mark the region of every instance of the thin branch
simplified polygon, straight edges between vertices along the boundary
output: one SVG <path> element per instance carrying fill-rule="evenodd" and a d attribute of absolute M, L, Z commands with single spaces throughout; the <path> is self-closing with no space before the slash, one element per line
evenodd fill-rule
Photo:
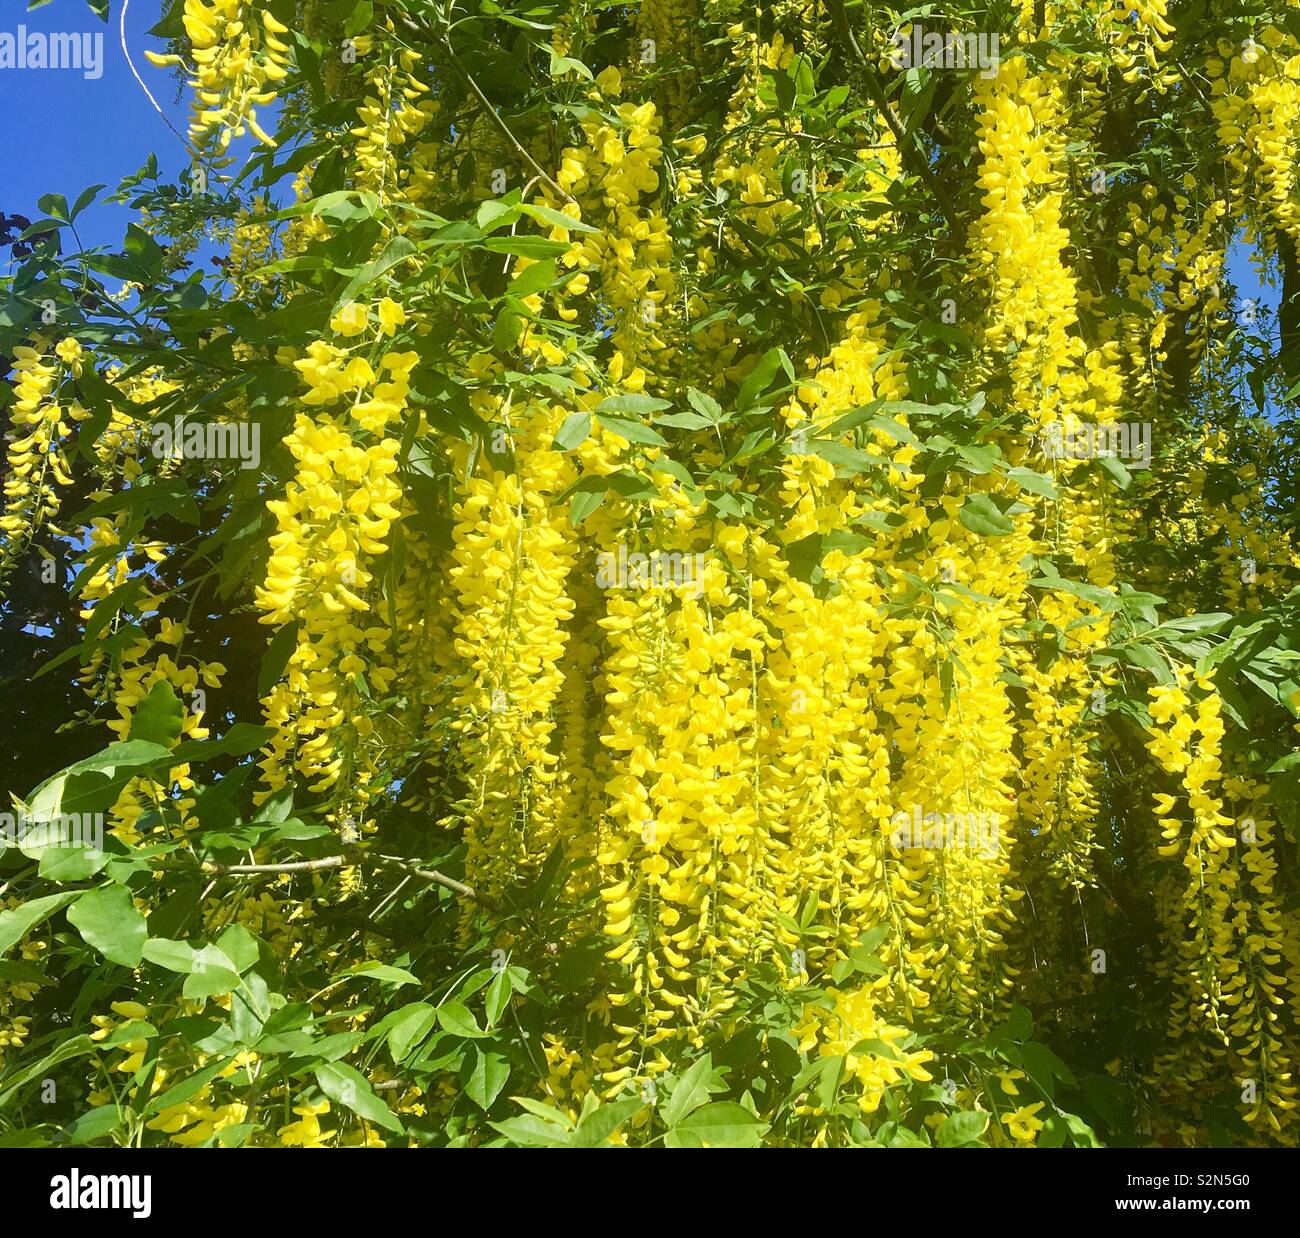
<path fill-rule="evenodd" d="M 394 856 L 365 854 L 354 857 L 336 855 L 301 861 L 261 864 L 223 864 L 212 861 L 205 861 L 200 868 L 206 874 L 215 876 L 289 874 L 336 869 L 352 863 L 363 863 L 368 860 L 380 866 L 398 869 L 419 880 L 438 885 L 494 911 L 501 910 L 496 903 L 470 886 L 446 875 L 435 869 L 425 868 L 406 858 Z"/>
<path fill-rule="evenodd" d="M 491 910 L 501 910 L 495 901 L 466 884 L 449 877 L 437 870 L 424 868 L 402 857 L 380 856 L 373 857 L 376 861 L 386 866 L 397 868 L 421 880 L 439 885 L 461 896 L 472 900 Z"/>
<path fill-rule="evenodd" d="M 201 867 L 204 873 L 216 875 L 267 874 L 278 874 L 321 870 L 341 867 L 347 862 L 344 856 L 331 856 L 311 860 L 273 864 L 221 864 L 210 861 L 204 862 Z"/>
<path fill-rule="evenodd" d="M 935 175 L 924 148 L 914 133 L 910 143 L 906 131 L 880 86 L 873 67 L 854 36 L 842 0 L 829 0 L 832 14 L 844 38 L 859 62 L 863 83 L 872 102 L 884 119 L 894 136 L 901 156 L 909 161 L 936 199 L 954 235 L 960 239 L 964 234 L 955 208 L 946 190 Z"/>
<path fill-rule="evenodd" d="M 126 20 L 131 0 L 123 0 L 120 16 L 119 35 L 122 51 L 132 74 L 154 108 L 174 134 L 182 143 L 192 158 L 197 158 L 197 152 L 190 142 L 175 126 L 160 106 L 144 80 L 139 73 L 134 63 L 128 48 L 126 32 Z"/>
<path fill-rule="evenodd" d="M 497 129 L 512 146 L 517 154 L 532 170 L 536 177 L 565 202 L 577 201 L 553 180 L 521 144 L 456 55 L 449 39 L 443 35 L 440 41 L 452 67 L 475 96 Z"/>
<path fill-rule="evenodd" d="M 521 144 L 455 53 L 449 35 L 449 30 L 436 32 L 409 13 L 401 16 L 400 20 L 407 28 L 427 39 L 436 41 L 442 48 L 452 69 L 473 94 L 495 127 L 510 144 L 518 156 L 553 193 L 566 202 L 576 202 L 574 198 L 553 180 Z"/>

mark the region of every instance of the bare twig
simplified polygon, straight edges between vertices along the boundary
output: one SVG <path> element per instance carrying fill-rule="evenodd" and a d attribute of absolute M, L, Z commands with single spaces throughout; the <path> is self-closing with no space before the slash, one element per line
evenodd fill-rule
<path fill-rule="evenodd" d="M 355 856 L 333 855 L 309 860 L 261 864 L 223 864 L 212 861 L 204 862 L 201 867 L 205 874 L 216 876 L 292 874 L 336 869 L 350 864 L 370 862 L 383 867 L 394 868 L 425 882 L 438 885 L 494 911 L 500 910 L 495 902 L 472 887 L 446 875 L 435 869 L 421 867 L 417 862 L 403 857 L 361 854 Z"/>
<path fill-rule="evenodd" d="M 120 44 L 130 71 L 154 108 L 176 137 L 180 140 L 192 157 L 196 157 L 196 152 L 190 141 L 178 130 L 163 110 L 136 68 L 128 48 L 126 32 L 126 23 L 130 0 L 123 0 L 120 16 L 119 27 Z"/>
<path fill-rule="evenodd" d="M 330 856 L 311 860 L 272 864 L 221 864 L 210 861 L 203 863 L 202 868 L 203 873 L 216 875 L 267 874 L 279 874 L 323 870 L 341 867 L 347 862 L 344 856 Z"/>

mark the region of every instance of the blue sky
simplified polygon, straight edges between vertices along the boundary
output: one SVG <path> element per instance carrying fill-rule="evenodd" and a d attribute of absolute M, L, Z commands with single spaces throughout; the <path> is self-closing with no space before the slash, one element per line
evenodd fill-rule
<path fill-rule="evenodd" d="M 112 188 L 156 153 L 164 179 L 173 179 L 190 166 L 184 147 L 156 111 L 132 75 L 120 46 L 119 24 L 123 0 L 109 0 L 110 22 L 99 22 L 84 0 L 54 0 L 33 12 L 24 12 L 26 0 L 1 0 L 0 31 L 15 32 L 21 23 L 30 30 L 91 33 L 103 35 L 102 75 L 91 81 L 75 70 L 0 70 L 0 113 L 9 119 L 10 148 L 0 186 L 0 212 L 40 217 L 36 202 L 45 192 L 63 193 L 71 203 L 85 187 L 102 182 Z M 154 68 L 143 56 L 144 49 L 166 50 L 146 31 L 159 20 L 163 0 L 128 0 L 126 37 L 135 65 L 174 126 L 185 131 L 189 101 L 171 71 Z M 131 214 L 127 206 L 99 201 L 76 221 L 83 244 L 119 246 Z M 1229 273 L 1242 292 L 1264 306 L 1277 306 L 1278 290 L 1260 286 L 1247 255 L 1239 246 L 1230 256 Z"/>
<path fill-rule="evenodd" d="M 174 177 L 188 162 L 184 149 L 132 77 L 119 43 L 120 0 L 111 0 L 111 18 L 107 25 L 95 17 L 84 0 L 56 0 L 33 12 L 24 12 L 26 0 L 1 0 L 0 31 L 15 33 L 19 25 L 46 32 L 85 32 L 103 35 L 102 76 L 92 81 L 76 70 L 0 70 L 0 115 L 6 116 L 9 148 L 0 182 L 0 211 L 38 218 L 37 200 L 45 193 L 62 192 L 71 203 L 85 187 L 102 182 L 114 190 L 121 178 L 139 168 L 153 152 L 157 154 L 161 170 Z M 131 0 L 127 12 L 127 39 L 134 62 L 160 105 L 183 133 L 186 125 L 187 99 L 177 99 L 177 84 L 170 71 L 154 68 L 144 59 L 143 49 L 166 50 L 145 32 L 159 20 L 160 0 Z M 125 206 L 98 203 L 77 220 L 83 243 L 120 245 L 131 212 Z"/>

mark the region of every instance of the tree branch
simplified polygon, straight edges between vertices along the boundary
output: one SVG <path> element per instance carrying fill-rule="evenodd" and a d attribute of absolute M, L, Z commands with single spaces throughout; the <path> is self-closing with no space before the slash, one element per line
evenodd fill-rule
<path fill-rule="evenodd" d="M 401 18 L 402 23 L 416 33 L 439 44 L 445 54 L 452 69 L 475 97 L 495 127 L 510 144 L 520 159 L 531 169 L 535 176 L 563 201 L 572 202 L 577 201 L 545 172 L 518 140 L 455 53 L 449 35 L 446 31 L 436 32 L 409 14 L 404 14 Z"/>
<path fill-rule="evenodd" d="M 349 864 L 370 862 L 379 866 L 397 869 L 425 882 L 439 885 L 490 910 L 499 911 L 499 905 L 467 884 L 456 880 L 434 869 L 420 867 L 417 863 L 403 857 L 361 854 L 355 857 L 335 855 L 310 860 L 262 864 L 223 864 L 211 861 L 204 862 L 200 868 L 206 875 L 218 876 L 291 874 L 336 869 Z"/>
<path fill-rule="evenodd" d="M 873 67 L 854 36 L 842 0 L 828 0 L 832 15 L 844 38 L 859 63 L 860 75 L 868 96 L 883 118 L 893 134 L 901 157 L 908 162 L 934 196 L 954 236 L 964 241 L 964 232 L 954 205 L 942 184 L 935 175 L 923 146 L 914 133 L 910 141 L 907 133 L 880 85 Z"/>

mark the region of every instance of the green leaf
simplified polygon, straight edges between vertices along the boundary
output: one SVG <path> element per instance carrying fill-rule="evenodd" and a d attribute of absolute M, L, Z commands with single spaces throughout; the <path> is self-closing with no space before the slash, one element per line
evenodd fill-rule
<path fill-rule="evenodd" d="M 1074 1114 L 1064 1114 L 1064 1120 L 1076 1147 L 1100 1148 L 1102 1144 L 1091 1127 L 1082 1118 Z"/>
<path fill-rule="evenodd" d="M 823 1110 L 828 1112 L 833 1108 L 844 1073 L 845 1062 L 843 1056 L 836 1054 L 821 1058 L 821 1068 L 817 1091 L 818 1103 Z"/>
<path fill-rule="evenodd" d="M 927 439 L 925 443 L 926 448 L 932 451 L 942 453 L 951 451 L 956 454 L 961 462 L 959 466 L 964 471 L 983 476 L 993 471 L 1001 460 L 1000 450 L 995 446 L 983 444 L 967 444 L 955 441 L 942 434 Z"/>
<path fill-rule="evenodd" d="M 532 264 L 511 281 L 507 294 L 515 297 L 523 297 L 540 292 L 556 283 L 559 277 L 554 258 Z"/>
<path fill-rule="evenodd" d="M 890 927 L 886 925 L 878 925 L 863 933 L 858 942 L 858 947 L 862 950 L 875 953 L 890 935 Z"/>
<path fill-rule="evenodd" d="M 184 717 L 184 710 L 170 683 L 161 679 L 156 681 L 147 696 L 138 704 L 132 717 L 129 738 L 168 747 L 180 736 Z"/>
<path fill-rule="evenodd" d="M 1004 536 L 1014 531 L 1014 524 L 1002 512 L 989 495 L 981 493 L 968 495 L 959 513 L 959 517 L 963 525 L 972 531 L 983 536 Z"/>
<path fill-rule="evenodd" d="M 336 310 L 351 301 L 384 273 L 416 252 L 416 246 L 405 236 L 396 236 L 391 240 L 380 255 L 360 269 L 347 283 L 335 298 L 334 306 Z"/>
<path fill-rule="evenodd" d="M 160 275 L 166 255 L 163 249 L 149 233 L 132 222 L 127 228 L 124 244 L 124 252 L 135 260 L 144 273 L 152 279 Z"/>
<path fill-rule="evenodd" d="M 82 896 L 83 891 L 68 891 L 33 900 L 10 910 L 0 912 L 0 955 L 4 954 L 34 928 L 56 912 Z"/>
<path fill-rule="evenodd" d="M 687 399 L 693 409 L 710 425 L 719 424 L 726 420 L 722 407 L 713 397 L 692 387 L 687 387 Z"/>
<path fill-rule="evenodd" d="M 267 695 L 275 684 L 280 679 L 297 644 L 298 624 L 296 621 L 287 624 L 278 630 L 268 645 L 264 655 L 258 677 L 258 697 Z"/>
<path fill-rule="evenodd" d="M 359 34 L 369 27 L 373 20 L 373 0 L 358 0 L 343 28 L 343 33 L 347 38 Z"/>
<path fill-rule="evenodd" d="M 69 214 L 69 222 L 74 221 L 81 212 L 93 202 L 99 191 L 107 187 L 103 184 L 97 184 L 89 187 L 78 196 Z M 104 8 L 107 9 L 107 0 L 104 0 Z"/>
<path fill-rule="evenodd" d="M 1053 480 L 1045 475 L 1022 467 L 1014 467 L 1007 470 L 1007 476 L 1023 489 L 1055 500 L 1059 499 L 1059 492 Z"/>
<path fill-rule="evenodd" d="M 1045 1094 L 1049 1099 L 1054 1095 L 1054 1080 L 1058 1079 L 1069 1086 L 1074 1086 L 1075 1078 L 1063 1061 L 1046 1046 L 1036 1041 L 1028 1041 L 1021 1046 L 1022 1064 L 1027 1075 Z"/>
<path fill-rule="evenodd" d="M 400 1065 L 415 1047 L 419 1045 L 433 1028 L 437 1020 L 435 1007 L 423 1002 L 414 1002 L 402 1007 L 397 1013 L 398 1017 L 388 1029 L 387 1044 L 394 1063 Z"/>
<path fill-rule="evenodd" d="M 0 960 L 0 980 L 23 984 L 28 984 L 39 987 L 55 983 L 55 981 L 45 975 L 44 971 L 37 965 L 23 960 Z"/>
<path fill-rule="evenodd" d="M 591 234 L 598 233 L 598 229 L 590 225 L 574 219 L 560 211 L 540 204 L 521 203 L 518 208 L 521 213 L 538 221 L 574 232 Z"/>
<path fill-rule="evenodd" d="M 242 1146 L 245 1141 L 258 1127 L 252 1123 L 243 1123 L 224 1127 L 217 1133 L 216 1138 L 217 1145 L 223 1148 Z"/>
<path fill-rule="evenodd" d="M 493 252 L 531 258 L 539 261 L 560 256 L 569 249 L 568 243 L 535 236 L 492 236 L 483 241 L 483 248 Z"/>
<path fill-rule="evenodd" d="M 1157 647 L 1135 643 L 1123 646 L 1122 651 L 1126 660 L 1133 665 L 1150 672 L 1159 684 L 1166 685 L 1176 682 L 1174 676 L 1167 660 Z"/>
<path fill-rule="evenodd" d="M 235 924 L 223 932 L 216 940 L 215 945 L 241 975 L 257 963 L 260 953 L 260 945 L 252 933 L 241 924 Z"/>
<path fill-rule="evenodd" d="M 156 1027 L 146 1021 L 138 1020 L 130 1020 L 115 1027 L 100 1043 L 105 1047 L 112 1047 L 125 1044 L 138 1039 L 150 1039 L 158 1036 L 158 1031 Z"/>
<path fill-rule="evenodd" d="M 512 1097 L 514 1101 L 528 1110 L 526 1114 L 500 1122 L 489 1124 L 510 1142 L 520 1147 L 567 1147 L 575 1126 L 566 1115 L 550 1106 L 524 1097 Z"/>
<path fill-rule="evenodd" d="M 868 1038 L 857 1042 L 852 1047 L 851 1052 L 855 1055 L 869 1054 L 892 1061 L 900 1061 L 904 1060 L 893 1044 L 878 1038 Z"/>
<path fill-rule="evenodd" d="M 880 468 L 888 464 L 884 458 L 840 442 L 818 439 L 807 442 L 807 452 L 826 460 L 834 466 L 839 476 L 854 476 L 874 468 Z"/>
<path fill-rule="evenodd" d="M 133 969 L 139 965 L 147 935 L 146 919 L 134 906 L 130 892 L 123 886 L 114 885 L 95 889 L 85 893 L 68 912 L 68 918 L 86 942 L 110 961 Z"/>
<path fill-rule="evenodd" d="M 660 1116 L 668 1128 L 676 1127 L 687 1115 L 708 1102 L 711 1091 L 718 1090 L 716 1086 L 712 1088 L 714 1070 L 710 1053 L 706 1053 L 689 1067 L 677 1082 L 668 1098 L 659 1107 Z"/>
<path fill-rule="evenodd" d="M 61 1043 L 46 1056 L 5 1079 L 6 1087 L 0 1094 L 0 1109 L 5 1108 L 22 1087 L 36 1079 L 43 1079 L 52 1068 L 65 1061 L 98 1051 L 98 1045 L 87 1035 L 78 1035 Z"/>
<path fill-rule="evenodd" d="M 656 423 L 684 429 L 695 430 L 714 428 L 715 423 L 702 415 L 692 412 L 677 412 L 673 413 L 661 414 L 654 418 Z"/>
<path fill-rule="evenodd" d="M 209 1064 L 172 1087 L 150 1099 L 143 1112 L 147 1115 L 184 1102 L 198 1093 L 229 1064 L 229 1058 L 223 1058 Z"/>
<path fill-rule="evenodd" d="M 697 1148 L 712 1147 L 747 1148 L 759 1146 L 768 1125 L 739 1104 L 732 1102 L 713 1102 L 693 1111 L 665 1135 L 665 1146 L 672 1148 Z"/>
<path fill-rule="evenodd" d="M 604 1146 L 611 1136 L 628 1120 L 646 1106 L 640 1099 L 629 1098 L 603 1103 L 586 1114 L 581 1118 L 569 1146 L 591 1148 Z"/>
<path fill-rule="evenodd" d="M 276 733 L 274 728 L 240 722 L 235 724 L 220 740 L 188 741 L 179 744 L 169 755 L 178 763 L 192 763 L 210 760 L 223 755 L 242 756 L 258 750 L 272 739 Z"/>
<path fill-rule="evenodd" d="M 910 446 L 919 447 L 921 442 L 914 433 L 906 426 L 894 419 L 882 416 L 871 416 L 868 421 L 871 428 L 882 432 L 898 441 Z M 869 405 L 865 411 L 869 411 L 875 405 Z M 833 433 L 837 430 L 833 427 L 828 433 Z"/>
<path fill-rule="evenodd" d="M 109 1104 L 94 1108 L 81 1115 L 63 1129 L 63 1135 L 69 1144 L 80 1147 L 106 1137 L 123 1125 L 126 1115 L 117 1104 Z"/>
<path fill-rule="evenodd" d="M 184 984 L 182 991 L 184 997 L 196 1001 L 231 992 L 239 986 L 239 971 L 235 964 L 216 945 L 207 945 L 195 952 L 191 972 Z"/>
<path fill-rule="evenodd" d="M 608 397 L 600 402 L 595 411 L 598 416 L 609 415 L 628 415 L 634 417 L 646 416 L 672 406 L 671 401 L 638 394 L 624 394 Z"/>
<path fill-rule="evenodd" d="M 113 857 L 110 853 L 85 845 L 80 846 L 40 848 L 38 875 L 43 879 L 59 883 L 87 880 L 102 870 Z M 23 846 L 24 854 L 31 854 L 28 847 Z"/>
<path fill-rule="evenodd" d="M 101 812 L 111 807 L 127 782 L 141 770 L 170 761 L 172 755 L 166 747 L 139 740 L 130 740 L 124 743 L 113 743 L 96 755 L 75 763 L 49 778 L 33 791 L 27 801 L 30 820 L 47 821 L 60 815 Z"/>
<path fill-rule="evenodd" d="M 406 984 L 418 984 L 420 979 L 408 970 L 377 962 L 367 962 L 346 970 L 343 975 L 355 975 L 393 985 L 399 987 Z"/>
<path fill-rule="evenodd" d="M 475 224 L 480 231 L 486 234 L 496 229 L 513 223 L 518 219 L 520 212 L 520 204 L 515 199 L 518 195 L 512 191 L 506 198 L 484 200 L 475 213 Z M 475 235 L 470 239 L 479 239 Z"/>
<path fill-rule="evenodd" d="M 855 971 L 867 975 L 882 975 L 886 974 L 887 969 L 875 956 L 874 952 L 863 948 L 858 948 L 851 953 L 848 960 Z"/>
<path fill-rule="evenodd" d="M 193 969 L 196 952 L 189 944 L 184 942 L 158 937 L 147 940 L 142 949 L 142 958 L 173 972 L 188 975 Z"/>
<path fill-rule="evenodd" d="M 573 450 L 588 438 L 591 428 L 591 414 L 584 412 L 579 412 L 568 415 L 557 432 L 552 445 L 553 450 L 564 451 Z"/>
<path fill-rule="evenodd" d="M 1103 471 L 1115 481 L 1120 490 L 1125 491 L 1131 486 L 1132 482 L 1131 474 L 1125 466 L 1117 457 L 1102 455 L 1097 458 L 1097 463 Z"/>
<path fill-rule="evenodd" d="M 38 209 L 46 215 L 60 222 L 68 222 L 69 210 L 67 201 L 64 195 L 57 193 L 49 193 L 38 198 L 37 205 Z"/>
<path fill-rule="evenodd" d="M 939 1128 L 936 1140 L 937 1145 L 942 1148 L 953 1148 L 973 1143 L 982 1136 L 988 1125 L 989 1114 L 985 1112 L 962 1111 L 951 1114 Z"/>
<path fill-rule="evenodd" d="M 662 454 L 661 456 L 648 464 L 652 471 L 667 473 L 680 483 L 692 501 L 697 501 L 700 496 L 700 492 L 691 473 L 680 463 Z"/>
<path fill-rule="evenodd" d="M 639 422 L 598 413 L 600 423 L 608 429 L 631 443 L 638 443 L 655 446 L 668 447 L 667 441 L 655 430 Z"/>
<path fill-rule="evenodd" d="M 1031 1012 L 1021 1004 L 1015 1003 L 1011 1008 L 1008 1018 L 994 1029 L 994 1034 L 1004 1036 L 1017 1043 L 1028 1040 L 1033 1034 L 1034 1024 Z"/>
<path fill-rule="evenodd" d="M 758 396 L 767 390 L 779 370 L 784 368 L 790 380 L 795 381 L 793 368 L 783 349 L 774 348 L 767 351 L 741 383 L 738 398 L 738 407 L 743 410 L 751 407 L 757 402 Z"/>
<path fill-rule="evenodd" d="M 1232 621 L 1233 615 L 1222 612 L 1213 612 L 1181 617 L 1165 621 L 1151 633 L 1157 636 L 1167 632 L 1188 633 L 1195 633 L 1216 631 Z"/>
<path fill-rule="evenodd" d="M 285 219 L 304 214 L 318 215 L 342 225 L 346 225 L 374 217 L 379 209 L 378 197 L 370 193 L 345 190 L 331 192 L 287 208 L 276 215 L 274 219 Z"/>
<path fill-rule="evenodd" d="M 474 1045 L 467 1061 L 463 1081 L 465 1093 L 483 1110 L 487 1111 L 499 1095 L 510 1077 L 511 1069 L 509 1061 L 499 1053 Z"/>
<path fill-rule="evenodd" d="M 579 491 L 573 495 L 570 505 L 570 521 L 576 527 L 601 505 L 607 493 L 607 485 L 603 480 L 599 489 L 591 489 Z"/>
<path fill-rule="evenodd" d="M 361 1117 L 396 1133 L 405 1133 L 401 1122 L 374 1092 L 370 1084 L 361 1073 L 352 1067 L 340 1062 L 335 1062 L 316 1068 L 315 1075 L 317 1082 L 325 1094 Z"/>
<path fill-rule="evenodd" d="M 463 1004 L 454 1002 L 444 1002 L 437 1010 L 438 1021 L 445 1030 L 455 1035 L 465 1038 L 476 1039 L 482 1038 L 488 1034 L 480 1029 L 472 1013 Z"/>
<path fill-rule="evenodd" d="M 513 995 L 513 987 L 504 969 L 495 975 L 489 985 L 485 994 L 485 1014 L 488 1028 L 495 1027 L 508 1005 Z"/>
<path fill-rule="evenodd" d="M 1046 574 L 1028 581 L 1031 585 L 1073 595 L 1090 602 L 1106 611 L 1114 611 L 1122 608 L 1122 602 L 1115 594 L 1103 588 Z"/>

